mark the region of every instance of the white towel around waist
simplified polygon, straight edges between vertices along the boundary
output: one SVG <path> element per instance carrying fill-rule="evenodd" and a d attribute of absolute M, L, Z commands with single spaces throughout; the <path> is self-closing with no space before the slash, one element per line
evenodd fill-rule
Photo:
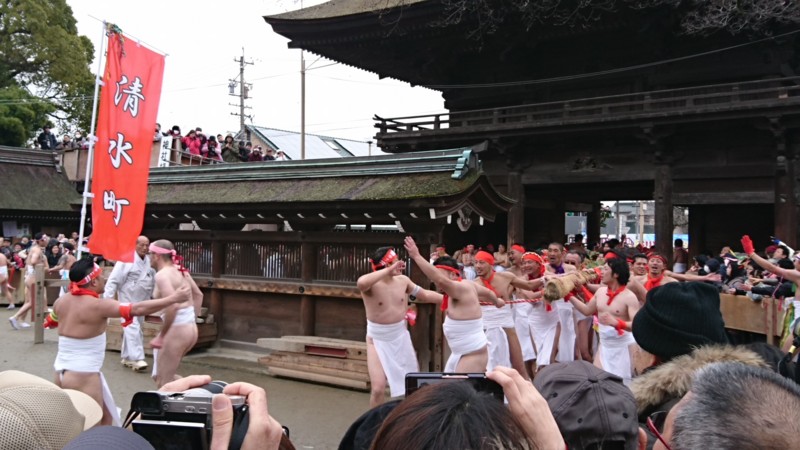
<path fill-rule="evenodd" d="M 388 381 L 392 397 L 405 396 L 405 377 L 407 373 L 420 371 L 418 363 L 405 320 L 392 324 L 378 324 L 367 320 L 367 336 L 371 338 Z"/>
<path fill-rule="evenodd" d="M 500 308 L 491 305 L 489 306 L 481 306 L 484 329 L 488 330 L 494 328 L 514 328 L 514 322 L 511 309 L 507 306 Z"/>
<path fill-rule="evenodd" d="M 600 338 L 597 356 L 600 360 L 603 370 L 621 377 L 625 385 L 629 385 L 632 378 L 632 365 L 630 353 L 630 346 L 636 343 L 634 338 L 631 332 L 625 331 L 620 336 L 616 329 L 610 326 L 600 324 L 598 332 Z"/>
<path fill-rule="evenodd" d="M 109 387 L 101 370 L 104 360 L 107 334 L 103 333 L 92 338 L 81 339 L 59 336 L 58 351 L 54 365 L 54 369 L 60 374 L 66 371 L 98 373 L 101 382 L 104 405 L 109 412 L 114 426 L 121 426 L 119 413 Z"/>
<path fill-rule="evenodd" d="M 481 349 L 488 345 L 488 341 L 483 329 L 483 322 L 482 318 L 467 320 L 456 320 L 446 316 L 443 326 L 443 331 L 451 350 L 451 354 L 445 366 L 445 372 L 454 372 L 460 359 L 463 355 L 471 353 Z"/>

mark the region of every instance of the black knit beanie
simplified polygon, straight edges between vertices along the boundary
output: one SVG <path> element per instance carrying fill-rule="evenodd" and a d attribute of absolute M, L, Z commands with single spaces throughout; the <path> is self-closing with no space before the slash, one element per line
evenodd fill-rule
<path fill-rule="evenodd" d="M 666 361 L 678 356 L 690 353 L 696 347 L 711 344 L 727 344 L 728 341 L 720 308 L 720 299 L 718 290 L 713 286 L 700 282 L 668 283 L 648 292 L 645 304 L 634 317 L 632 329 L 635 340 L 642 349 Z"/>

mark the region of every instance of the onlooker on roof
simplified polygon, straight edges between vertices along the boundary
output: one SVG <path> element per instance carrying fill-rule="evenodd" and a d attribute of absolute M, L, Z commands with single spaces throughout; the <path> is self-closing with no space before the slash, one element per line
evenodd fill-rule
<path fill-rule="evenodd" d="M 224 141 L 221 152 L 222 156 L 222 160 L 229 163 L 241 162 L 240 157 L 239 149 L 231 135 L 227 135 Z"/>
<path fill-rule="evenodd" d="M 71 138 L 68 134 L 63 134 L 62 141 L 58 143 L 55 147 L 56 150 L 73 150 L 79 147 L 73 142 Z"/>
<path fill-rule="evenodd" d="M 728 450 L 797 449 L 800 432 L 800 386 L 769 370 L 735 363 L 710 364 L 696 373 L 689 392 L 667 415 L 661 414 L 650 425 L 658 434 L 659 442 L 654 445 L 653 449 L 691 450 L 700 449 Z"/>
<path fill-rule="evenodd" d="M 37 138 L 37 142 L 42 150 L 54 150 L 57 144 L 56 137 L 51 131 L 51 124 L 45 124 L 42 131 Z"/>
<path fill-rule="evenodd" d="M 254 147 L 248 158 L 248 161 L 262 161 L 264 160 L 263 151 L 261 146 L 258 146 Z"/>
<path fill-rule="evenodd" d="M 632 393 L 623 383 L 621 378 L 598 368 L 587 361 L 575 361 L 566 363 L 546 366 L 538 373 L 533 382 L 536 388 L 546 400 L 568 448 L 581 449 L 608 449 L 643 450 L 647 441 L 644 431 L 640 431 L 637 416 L 636 402 Z"/>
<path fill-rule="evenodd" d="M 267 147 L 264 156 L 263 160 L 275 160 L 275 152 L 273 148 L 269 147 Z"/>
<path fill-rule="evenodd" d="M 216 139 L 213 135 L 208 137 L 207 141 L 206 141 L 201 150 L 201 154 L 206 158 L 216 161 L 222 161 L 221 156 L 219 152 L 217 143 Z"/>

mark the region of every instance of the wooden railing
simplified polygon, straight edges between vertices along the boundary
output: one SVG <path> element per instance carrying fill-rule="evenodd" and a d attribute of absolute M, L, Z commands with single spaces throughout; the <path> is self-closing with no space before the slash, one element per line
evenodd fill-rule
<path fill-rule="evenodd" d="M 515 106 L 393 118 L 373 117 L 379 130 L 379 138 L 405 133 L 434 133 L 441 130 L 462 127 L 523 124 L 532 127 L 540 127 L 579 122 L 591 122 L 693 113 L 716 112 L 800 102 L 800 77 L 787 77 L 782 78 L 664 90 L 580 99 L 521 105 Z"/>

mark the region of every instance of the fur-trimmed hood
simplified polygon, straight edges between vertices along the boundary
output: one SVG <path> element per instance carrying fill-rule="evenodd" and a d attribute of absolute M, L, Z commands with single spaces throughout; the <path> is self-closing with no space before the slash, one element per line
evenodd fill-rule
<path fill-rule="evenodd" d="M 706 365 L 717 362 L 738 362 L 748 365 L 760 367 L 768 367 L 761 357 L 754 352 L 744 347 L 725 345 L 710 345 L 697 348 L 692 353 L 675 358 L 633 379 L 630 386 L 637 403 L 637 408 L 640 415 L 651 408 L 662 404 L 672 399 L 681 398 L 690 390 L 693 377 L 696 371 Z"/>

